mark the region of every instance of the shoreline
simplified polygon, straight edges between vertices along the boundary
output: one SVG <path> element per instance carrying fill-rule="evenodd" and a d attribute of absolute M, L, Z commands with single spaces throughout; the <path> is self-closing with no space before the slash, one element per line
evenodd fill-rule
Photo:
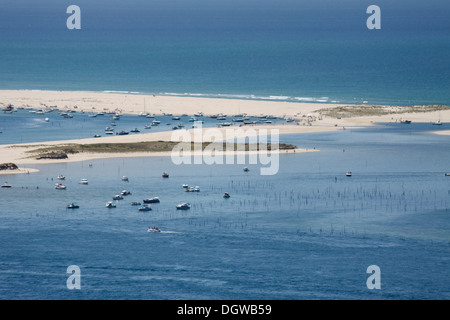
<path fill-rule="evenodd" d="M 235 125 L 225 128 L 203 128 L 218 130 L 224 138 L 226 130 L 235 130 L 242 137 L 256 136 L 266 133 L 275 133 L 281 135 L 327 132 L 368 127 L 383 123 L 397 123 L 407 119 L 415 123 L 419 122 L 432 123 L 439 119 L 443 122 L 450 122 L 450 108 L 441 106 L 432 106 L 428 109 L 424 106 L 413 106 L 408 107 L 338 104 L 318 102 L 293 102 L 200 97 L 182 96 L 161 96 L 124 92 L 123 93 L 72 91 L 17 90 L 0 90 L 0 109 L 11 103 L 15 108 L 38 109 L 53 108 L 58 111 L 68 111 L 96 113 L 100 112 L 138 115 L 143 113 L 156 115 L 160 114 L 189 115 L 201 114 L 205 116 L 222 115 L 234 116 L 244 114 L 250 116 L 272 116 L 294 120 L 290 123 L 240 126 Z M 50 146 L 73 144 L 130 143 L 154 141 L 173 141 L 173 134 L 179 134 L 181 130 L 169 130 L 159 132 L 145 133 L 135 135 L 53 141 L 7 145 L 0 145 L 0 153 L 4 162 L 11 162 L 23 165 L 30 164 L 62 163 L 66 161 L 86 161 L 90 159 L 148 156 L 170 156 L 170 152 L 151 152 L 123 154 L 87 153 L 71 155 L 71 159 L 55 160 L 37 160 L 26 158 L 25 147 Z M 437 134 L 450 134 L 450 130 L 445 130 Z M 195 136 L 193 129 L 184 130 Z M 302 153 L 304 149 L 299 148 L 297 152 Z"/>

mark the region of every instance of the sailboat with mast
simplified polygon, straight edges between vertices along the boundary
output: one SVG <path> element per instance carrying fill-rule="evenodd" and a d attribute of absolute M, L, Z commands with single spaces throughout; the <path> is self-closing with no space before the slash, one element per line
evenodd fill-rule
<path fill-rule="evenodd" d="M 439 117 L 438 121 L 433 123 L 433 125 L 442 125 L 441 118 L 441 107 L 439 110 Z"/>

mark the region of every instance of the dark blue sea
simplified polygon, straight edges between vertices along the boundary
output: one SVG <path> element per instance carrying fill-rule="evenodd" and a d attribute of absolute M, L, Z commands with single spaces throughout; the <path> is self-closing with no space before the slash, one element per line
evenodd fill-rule
<path fill-rule="evenodd" d="M 259 175 L 259 165 L 248 165 L 250 172 L 243 172 L 243 165 L 175 165 L 168 157 L 113 159 L 49 165 L 26 165 L 41 170 L 33 174 L 2 176 L 13 188 L 0 188 L 0 299 L 149 299 L 153 300 L 254 299 L 450 299 L 450 178 L 443 175 L 449 171 L 450 147 L 448 136 L 434 135 L 429 131 L 450 129 L 446 122 L 440 128 L 426 123 L 409 124 L 382 124 L 366 129 L 284 136 L 279 141 L 321 151 L 308 153 L 280 155 L 279 173 L 270 177 Z M 82 11 L 82 30 L 66 29 L 66 9 L 73 1 L 5 1 L 0 2 L 0 89 L 107 91 L 290 101 L 397 104 L 450 104 L 449 71 L 450 38 L 449 5 L 447 1 L 376 1 L 382 11 L 382 30 L 368 30 L 366 9 L 373 1 L 221 1 L 76 1 Z M 17 113 L 0 115 L 0 144 L 90 137 L 103 131 L 111 120 L 78 113 L 66 120 L 55 114 L 36 115 L 20 109 Z M 66 285 L 69 265 L 78 265 L 81 271 L 81 290 L 69 290 Z M 117 126 L 122 130 L 143 129 L 146 119 L 123 115 Z M 373 264 L 380 268 L 381 289 L 367 289 L 367 268 Z M 153 211 L 141 212 L 129 203 L 158 195 L 162 202 L 151 205 Z M 107 209 L 104 204 L 125 189 L 133 193 L 118 202 L 117 208 Z M 54 189 L 59 174 L 65 175 L 67 190 Z M 182 184 L 201 187 L 198 193 L 185 193 Z M 181 211 L 175 207 L 182 202 L 190 202 L 191 210 Z M 150 130 L 169 130 L 164 117 L 160 126 Z M 77 202 L 81 208 L 68 211 L 66 204 Z M 152 225 L 161 228 L 161 233 L 146 232 Z M 83 178 L 90 180 L 88 186 L 77 183 Z M 161 177 L 163 170 L 171 174 L 167 180 Z M 224 200 L 223 193 L 228 191 L 232 197 Z M 213 126 L 213 120 L 205 120 L 205 126 Z"/>

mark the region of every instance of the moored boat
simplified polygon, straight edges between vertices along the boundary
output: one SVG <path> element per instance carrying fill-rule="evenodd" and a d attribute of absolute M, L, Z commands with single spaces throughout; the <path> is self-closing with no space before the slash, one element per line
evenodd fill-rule
<path fill-rule="evenodd" d="M 159 203 L 160 201 L 159 197 L 153 197 L 151 198 L 149 198 L 142 201 L 145 203 Z"/>
<path fill-rule="evenodd" d="M 105 206 L 107 207 L 105 208 L 116 208 L 116 204 L 112 202 L 107 202 Z"/>
<path fill-rule="evenodd" d="M 180 203 L 182 204 L 178 204 L 176 207 L 177 210 L 187 210 L 191 208 L 191 205 L 188 203 Z"/>
<path fill-rule="evenodd" d="M 197 187 L 189 187 L 184 190 L 187 192 L 200 192 L 200 190 L 199 186 L 195 186 Z"/>
<path fill-rule="evenodd" d="M 230 198 L 230 196 L 228 192 L 225 192 L 223 196 L 225 198 Z"/>
<path fill-rule="evenodd" d="M 150 211 L 152 210 L 150 206 L 148 205 L 144 205 L 137 210 L 142 211 Z"/>
<path fill-rule="evenodd" d="M 114 197 L 113 195 L 113 200 L 123 200 L 123 196 L 119 195 L 115 195 Z"/>
<path fill-rule="evenodd" d="M 161 231 L 159 228 L 155 227 L 148 227 L 148 232 L 158 233 L 162 232 Z"/>
<path fill-rule="evenodd" d="M 68 209 L 78 209 L 79 207 L 77 204 L 73 203 L 70 204 L 65 207 Z"/>
<path fill-rule="evenodd" d="M 60 190 L 66 190 L 66 186 L 62 185 L 64 184 L 58 183 L 55 185 L 55 189 Z"/>
<path fill-rule="evenodd" d="M 2 188 L 11 188 L 12 186 L 7 182 L 5 182 L 2 186 Z"/>
<path fill-rule="evenodd" d="M 347 173 L 346 171 L 346 176 L 349 177 L 353 176 L 352 175 L 352 172 L 348 171 Z"/>
<path fill-rule="evenodd" d="M 162 177 L 165 178 L 169 178 L 169 174 L 167 172 L 163 172 Z"/>

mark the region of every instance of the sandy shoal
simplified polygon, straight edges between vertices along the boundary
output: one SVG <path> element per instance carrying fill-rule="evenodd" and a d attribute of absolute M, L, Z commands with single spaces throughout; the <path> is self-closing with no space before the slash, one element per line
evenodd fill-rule
<path fill-rule="evenodd" d="M 38 169 L 30 168 L 19 168 L 15 170 L 4 170 L 0 171 L 0 176 L 8 175 L 21 174 L 26 174 L 39 172 L 39 170 Z"/>
<path fill-rule="evenodd" d="M 210 115 L 225 114 L 229 116 L 237 114 L 246 114 L 250 116 L 270 115 L 280 117 L 293 117 L 300 119 L 307 115 L 319 118 L 319 109 L 343 106 L 343 104 L 336 104 L 293 102 L 205 98 L 188 97 L 96 92 L 37 91 L 29 90 L 0 90 L 0 107 L 11 104 L 15 107 L 42 109 L 52 106 L 57 106 L 59 111 L 70 110 L 89 112 L 118 112 L 128 114 L 150 113 L 154 114 L 193 115 L 197 113 L 202 113 L 206 116 Z M 245 126 L 240 129 L 244 131 L 252 129 L 260 133 L 264 129 L 274 133 L 275 129 L 280 135 L 289 134 L 324 132 L 365 127 L 380 123 L 398 122 L 403 119 L 419 122 L 431 123 L 439 119 L 443 122 L 450 122 L 450 109 L 440 112 L 392 114 L 378 116 L 366 116 L 338 119 L 325 116 L 306 125 L 305 121 L 299 124 L 291 123 L 272 125 Z M 154 156 L 168 156 L 168 153 L 140 153 L 118 154 L 105 153 L 93 154 L 82 153 L 70 156 L 70 160 L 36 160 L 31 158 L 24 152 L 30 148 L 13 147 L 9 145 L 0 145 L 0 163 L 11 162 L 19 164 L 52 163 L 60 163 L 64 161 L 82 161 L 93 159 L 119 157 Z M 125 143 L 147 141 L 172 141 L 173 130 L 163 132 L 145 133 L 136 135 L 118 136 L 113 136 L 65 141 L 55 141 L 25 145 L 33 147 L 40 145 L 57 145 L 75 143 L 81 144 L 104 143 Z M 225 135 L 226 130 L 238 128 L 235 126 L 218 129 Z M 395 107 L 381 106 L 387 110 Z M 440 134 L 449 134 L 442 131 Z"/>
<path fill-rule="evenodd" d="M 170 157 L 172 152 L 141 152 L 119 153 L 88 153 L 86 152 L 68 155 L 69 159 L 56 160 L 46 159 L 38 160 L 31 156 L 27 151 L 53 146 L 59 146 L 71 144 L 123 143 L 131 143 L 157 141 L 170 141 L 181 142 L 183 137 L 179 136 L 187 133 L 192 142 L 198 142 L 195 129 L 168 131 L 120 136 L 110 136 L 98 138 L 79 139 L 60 141 L 55 141 L 6 145 L 0 145 L 0 162 L 4 163 L 9 162 L 17 164 L 46 164 L 85 161 L 97 159 L 112 158 L 137 157 L 162 156 Z M 237 128 L 242 130 L 235 131 L 231 128 L 213 128 L 217 135 L 206 137 L 207 128 L 202 131 L 201 138 L 203 142 L 218 141 L 223 141 L 228 137 L 232 137 L 239 138 L 252 136 L 276 134 L 289 134 L 303 132 L 307 130 L 311 132 L 324 130 L 318 126 L 317 128 L 294 125 L 279 125 L 277 126 L 261 126 Z M 288 151 L 284 150 L 280 154 L 309 152 L 318 151 L 313 149 L 298 149 Z M 224 139 L 217 139 L 219 134 Z M 245 154 L 252 154 L 251 150 Z M 268 142 L 272 141 L 269 135 Z M 231 129 L 232 135 L 228 134 Z M 235 151 L 234 154 L 240 154 Z"/>

